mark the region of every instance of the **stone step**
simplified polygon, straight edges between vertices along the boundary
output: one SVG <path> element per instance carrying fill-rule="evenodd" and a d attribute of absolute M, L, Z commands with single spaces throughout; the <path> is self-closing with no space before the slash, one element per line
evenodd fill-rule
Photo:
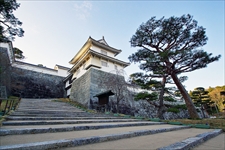
<path fill-rule="evenodd" d="M 37 106 L 33 107 L 23 107 L 25 108 L 19 107 L 18 110 L 33 110 L 37 109 L 38 111 L 38 109 L 43 110 L 55 110 L 59 109 L 60 106 L 51 107 L 49 106 Z M 61 107 L 62 110 L 72 109 L 76 110 L 80 110 L 74 106 L 69 105 L 65 107 Z"/>
<path fill-rule="evenodd" d="M 37 110 L 33 109 L 28 110 L 30 109 L 19 110 L 19 109 L 15 112 L 20 113 L 29 113 L 27 114 L 32 113 L 40 113 L 38 112 L 47 113 L 56 113 L 54 112 L 58 113 L 62 113 L 75 112 L 81 112 L 79 113 L 85 112 L 85 113 L 87 112 L 78 109 L 64 110 L 50 109 L 46 110 L 48 109 L 35 109 Z"/>
<path fill-rule="evenodd" d="M 19 109 L 21 110 L 17 110 L 17 112 L 21 112 L 22 113 L 26 112 L 26 113 L 30 112 L 34 113 L 33 112 L 39 113 L 37 112 L 42 112 L 45 113 L 43 112 L 47 113 L 58 112 L 64 113 L 62 112 L 86 112 L 78 109 L 73 109 L 63 110 L 49 109 Z"/>
<path fill-rule="evenodd" d="M 85 113 L 79 114 L 81 113 L 67 114 L 19 114 L 13 113 L 15 114 L 11 114 L 10 116 L 25 117 L 25 116 L 32 117 L 92 117 L 90 116 L 97 117 L 104 116 L 106 117 L 110 115 L 100 114 L 93 114 Z M 124 118 L 122 117 L 117 117 L 120 118 Z"/>
<path fill-rule="evenodd" d="M 40 112 L 42 111 L 36 112 L 20 112 L 14 111 L 16 112 L 12 112 L 11 115 L 12 116 L 14 116 L 19 115 L 17 116 L 25 115 L 29 116 L 30 115 L 38 115 L 36 116 L 41 115 L 95 115 L 106 116 L 110 116 L 105 114 L 99 113 L 94 113 L 96 114 L 85 112 L 59 112 L 61 111 L 47 112 L 48 111 L 44 112 Z"/>
<path fill-rule="evenodd" d="M 63 133 L 34 134 L 36 135 L 14 135 L 13 138 L 10 136 L 6 136 L 1 139 L 2 145 L 0 149 L 53 149 L 66 147 L 70 147 L 79 146 L 75 149 L 99 149 L 103 146 L 104 149 L 118 149 L 116 148 L 119 144 L 116 142 L 122 143 L 126 143 L 124 146 L 129 149 L 134 149 L 134 143 L 138 145 L 143 142 L 149 145 L 146 147 L 141 146 L 141 149 L 146 148 L 157 149 L 182 149 L 191 148 L 196 145 L 201 143 L 221 133 L 221 130 L 216 130 L 206 131 L 202 129 L 184 129 L 187 127 L 171 127 L 147 129 L 143 128 L 136 128 L 132 127 L 128 128 L 125 128 L 120 128 L 112 130 L 108 129 L 94 130 L 90 130 L 89 132 L 81 131 L 76 131 Z M 127 140 L 132 140 L 133 145 L 123 142 Z M 13 139 L 14 145 L 9 144 L 10 139 Z M 144 139 L 140 141 L 135 140 L 138 138 Z M 149 143 L 155 143 L 154 147 Z M 109 145 L 109 140 L 111 144 L 111 148 Z M 136 147 L 135 149 L 140 149 L 140 148 Z M 171 141 L 171 136 L 173 138 Z M 155 141 L 157 138 L 157 142 Z"/>
<path fill-rule="evenodd" d="M 132 150 L 143 149 L 150 150 L 148 149 L 154 150 L 152 149 L 159 150 L 186 150 L 191 149 L 196 146 L 205 142 L 207 143 L 207 140 L 214 137 L 222 132 L 221 130 L 210 130 L 196 129 L 190 128 L 192 129 L 179 130 L 171 132 L 167 132 L 156 134 L 142 136 L 129 138 L 103 142 L 99 143 L 89 144 L 73 147 L 72 146 L 67 148 L 60 148 L 63 150 L 74 150 L 72 149 L 81 150 L 94 150 L 99 149 L 110 150 L 114 149 L 115 150 L 127 149 Z M 223 141 L 220 138 L 219 142 L 214 143 L 208 148 L 204 147 L 203 149 L 198 149 L 201 150 L 224 150 L 225 146 Z M 211 148 L 210 147 L 213 147 L 213 149 Z M 218 144 L 220 145 L 215 145 Z M 221 149 L 216 149 L 219 148 Z"/>
<path fill-rule="evenodd" d="M 221 133 L 223 130 L 205 129 L 201 129 L 191 128 L 190 126 L 172 125 L 161 122 L 153 122 L 135 119 L 121 118 L 99 113 L 95 114 L 88 113 L 83 111 L 68 104 L 59 102 L 53 102 L 52 99 L 22 99 L 18 108 L 15 112 L 11 114 L 5 122 L 3 122 L 0 128 L 0 149 L 56 149 L 58 148 L 67 150 L 72 149 L 153 149 L 189 149 Z"/>
<path fill-rule="evenodd" d="M 206 149 L 211 150 L 225 150 L 225 134 L 224 132 L 215 137 L 210 139 L 207 141 L 193 148 L 193 150 L 208 150 Z"/>
<path fill-rule="evenodd" d="M 140 123 L 141 122 L 106 122 L 102 123 L 102 122 L 100 123 L 88 123 L 72 124 L 62 124 L 46 125 L 27 125 L 9 126 L 11 125 L 5 126 L 1 126 L 0 128 L 3 129 L 17 129 L 32 128 L 38 129 L 41 128 L 61 128 L 75 126 L 89 126 L 96 125 L 94 126 L 99 125 L 106 125 L 106 126 L 108 125 L 123 124 Z M 142 121 L 141 123 L 146 123 L 146 121 Z M 159 122 L 160 124 L 161 124 L 161 122 Z M 162 123 L 162 124 L 166 124 L 164 123 Z M 149 122 L 148 120 L 147 122 Z"/>
<path fill-rule="evenodd" d="M 206 141 L 216 136 L 217 136 L 222 133 L 222 129 L 218 129 L 216 130 L 215 130 L 208 132 L 200 134 L 198 134 L 198 135 L 194 137 L 190 137 L 181 141 L 171 144 L 170 145 L 159 148 L 158 150 L 162 150 L 175 149 L 189 149 L 202 143 L 205 141 Z"/>
<path fill-rule="evenodd" d="M 62 132 L 43 134 L 37 134 L 19 135 L 15 135 L 1 136 L 1 144 L 0 149 L 13 149 L 17 148 L 24 149 L 30 148 L 28 149 L 53 149 L 57 147 L 58 148 L 66 146 L 71 146 L 72 142 L 74 147 L 79 145 L 82 144 L 87 144 L 99 142 L 108 141 L 139 136 L 159 133 L 172 131 L 186 129 L 190 127 L 186 126 L 179 126 L 165 125 L 161 125 L 159 126 L 148 126 L 126 127 L 114 128 L 95 130 L 76 131 L 66 132 Z"/>
<path fill-rule="evenodd" d="M 92 117 L 93 116 L 89 117 L 25 117 L 27 116 L 21 117 L 13 116 L 9 116 L 4 118 L 7 120 L 78 120 L 93 119 L 118 119 L 118 117 L 100 117 L 102 116 Z M 121 117 L 120 119 L 126 119 L 125 117 Z"/>
<path fill-rule="evenodd" d="M 21 111 L 17 111 L 11 114 L 14 115 L 15 114 L 20 115 L 18 114 L 23 115 L 29 115 L 30 113 L 30 115 L 34 114 L 38 115 L 39 114 L 49 114 L 47 115 L 56 114 L 60 114 L 58 115 L 63 114 L 72 114 L 70 115 L 75 114 L 86 114 L 87 112 L 82 111 L 78 112 L 74 111 L 68 112 L 70 111 L 29 111 L 25 112 L 27 111 L 19 112 Z"/>
<path fill-rule="evenodd" d="M 25 134 L 32 134 L 43 133 L 60 132 L 86 130 L 100 129 L 109 128 L 128 127 L 134 126 L 132 127 L 138 126 L 157 125 L 162 125 L 167 123 L 159 122 L 115 122 L 117 123 L 113 122 L 111 123 L 96 123 L 80 124 L 66 125 L 42 126 L 31 126 L 33 127 L 27 126 L 16 126 L 16 128 L 11 126 L 8 129 L 7 126 L 5 126 L 1 129 L 0 130 L 0 136 L 10 135 Z"/>
<path fill-rule="evenodd" d="M 6 126 L 8 125 L 12 125 L 10 126 L 15 125 L 13 126 L 22 125 L 46 125 L 63 124 L 69 124 L 86 123 L 93 123 L 114 122 L 140 122 L 140 120 L 136 119 L 100 119 L 102 120 L 98 119 L 90 119 L 88 120 L 46 120 L 30 121 L 6 121 L 2 122 L 2 125 Z"/>

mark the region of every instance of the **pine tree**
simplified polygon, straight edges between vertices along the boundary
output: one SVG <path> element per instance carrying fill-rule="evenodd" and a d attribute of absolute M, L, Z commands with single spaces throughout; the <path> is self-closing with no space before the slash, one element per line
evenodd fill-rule
<path fill-rule="evenodd" d="M 204 119 L 206 117 L 204 111 L 208 111 L 206 110 L 212 106 L 209 106 L 215 103 L 213 102 L 212 102 L 209 95 L 208 96 L 208 91 L 207 91 L 203 88 L 201 87 L 197 87 L 199 88 L 195 88 L 193 92 L 192 90 L 190 93 L 190 95 L 193 101 L 196 106 L 201 108 L 203 115 Z"/>
<path fill-rule="evenodd" d="M 23 29 L 19 27 L 20 25 L 21 27 L 22 23 L 19 19 L 14 16 L 13 11 L 15 11 L 21 5 L 15 1 L 17 0 L 0 0 L 0 42 L 4 42 L 11 41 L 15 39 L 15 36 L 22 37 L 24 33 L 24 31 Z"/>
<path fill-rule="evenodd" d="M 180 92 L 184 99 L 186 103 L 189 114 L 191 118 L 199 118 L 198 114 L 192 101 L 188 93 L 180 81 L 178 76 L 182 73 L 189 72 L 199 69 L 207 67 L 208 64 L 213 62 L 219 60 L 220 55 L 213 57 L 211 53 L 208 53 L 202 50 L 202 48 L 207 42 L 207 38 L 205 34 L 205 28 L 197 25 L 197 21 L 193 20 L 192 16 L 188 14 L 180 17 L 171 17 L 167 19 L 164 17 L 158 20 L 154 17 L 153 17 L 139 27 L 136 32 L 132 37 L 130 41 L 132 47 L 139 47 L 140 49 L 128 57 L 131 62 L 140 62 L 140 69 L 147 70 L 145 67 L 149 67 L 148 72 L 155 71 L 150 69 L 154 69 L 156 68 L 151 68 L 151 64 L 156 63 L 160 65 L 162 72 L 168 74 L 173 80 Z M 157 58 L 158 62 L 154 62 L 156 60 L 151 58 Z M 157 72 L 159 69 L 156 69 Z"/>

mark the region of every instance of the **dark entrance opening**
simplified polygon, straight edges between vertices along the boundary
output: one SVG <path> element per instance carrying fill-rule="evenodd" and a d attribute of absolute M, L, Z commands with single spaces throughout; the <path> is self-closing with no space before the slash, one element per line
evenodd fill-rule
<path fill-rule="evenodd" d="M 96 95 L 93 97 L 98 97 L 98 102 L 97 111 L 103 112 L 102 111 L 104 112 L 107 108 L 109 101 L 109 96 L 114 95 L 114 93 L 110 90 L 103 92 Z"/>

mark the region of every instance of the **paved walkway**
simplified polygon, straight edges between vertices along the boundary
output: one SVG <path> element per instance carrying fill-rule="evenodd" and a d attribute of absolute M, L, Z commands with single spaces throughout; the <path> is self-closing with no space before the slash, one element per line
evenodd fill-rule
<path fill-rule="evenodd" d="M 225 149 L 224 138 L 224 133 L 220 134 L 222 130 L 189 128 L 191 127 L 187 126 L 170 125 L 160 122 L 143 121 L 138 119 L 125 118 L 112 116 L 104 114 L 91 114 L 81 110 L 66 103 L 56 102 L 51 99 L 22 99 L 17 110 L 7 117 L 0 129 L 0 149 L 57 149 L 55 148 L 68 150 L 73 149 L 162 149 L 187 149 L 191 148 L 198 149 L 211 149 L 223 150 Z"/>

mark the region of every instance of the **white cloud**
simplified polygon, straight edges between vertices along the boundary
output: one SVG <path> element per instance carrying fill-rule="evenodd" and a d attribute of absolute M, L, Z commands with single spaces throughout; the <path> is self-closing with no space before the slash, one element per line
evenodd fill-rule
<path fill-rule="evenodd" d="M 75 12 L 76 10 L 76 15 L 79 19 L 86 20 L 90 15 L 90 11 L 92 10 L 92 6 L 91 2 L 85 1 L 81 2 L 79 2 L 74 4 Z"/>

